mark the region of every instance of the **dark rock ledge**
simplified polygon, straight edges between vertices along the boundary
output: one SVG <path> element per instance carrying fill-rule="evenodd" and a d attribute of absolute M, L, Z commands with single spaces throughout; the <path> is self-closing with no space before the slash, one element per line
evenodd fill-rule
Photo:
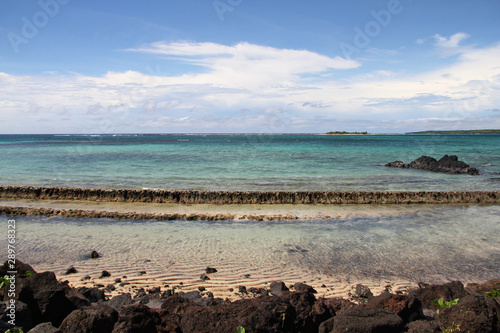
<path fill-rule="evenodd" d="M 134 297 L 127 293 L 107 299 L 102 291 L 96 288 L 71 288 L 66 283 L 57 281 L 55 273 L 49 272 L 26 274 L 34 269 L 30 266 L 17 260 L 16 293 L 16 318 L 17 328 L 22 328 L 26 332 L 60 333 L 75 332 L 124 333 L 131 332 L 205 332 L 234 333 L 239 325 L 249 332 L 447 332 L 479 332 L 500 332 L 500 297 L 493 297 L 492 290 L 500 288 L 500 279 L 491 280 L 482 284 L 470 284 L 466 287 L 459 281 L 438 285 L 421 284 L 407 294 L 393 294 L 387 291 L 375 297 L 367 290 L 359 294 L 360 302 L 356 304 L 346 299 L 315 297 L 313 288 L 300 283 L 294 292 L 279 287 L 279 295 L 262 293 L 258 297 L 231 301 L 214 298 L 210 292 L 201 294 L 197 291 L 187 293 L 168 291 L 164 293 L 140 290 Z M 0 294 L 2 298 L 0 329 L 6 330 L 12 328 L 7 324 L 9 311 L 5 302 L 9 300 L 5 287 Z M 440 309 L 439 314 L 435 315 L 437 308 L 431 301 L 440 298 L 449 301 L 459 298 L 458 304 L 446 309 Z M 0 269 L 1 277 L 8 271 L 5 263 Z M 282 285 L 281 281 L 275 282 L 274 287 Z"/>
<path fill-rule="evenodd" d="M 475 168 L 471 167 L 463 161 L 458 161 L 457 156 L 453 155 L 450 156 L 446 155 L 439 160 L 437 160 L 432 157 L 426 156 L 422 156 L 408 164 L 401 161 L 396 161 L 385 164 L 386 167 L 407 168 L 417 169 L 435 172 L 439 172 L 451 174 L 460 174 L 479 175 L 479 171 Z"/>

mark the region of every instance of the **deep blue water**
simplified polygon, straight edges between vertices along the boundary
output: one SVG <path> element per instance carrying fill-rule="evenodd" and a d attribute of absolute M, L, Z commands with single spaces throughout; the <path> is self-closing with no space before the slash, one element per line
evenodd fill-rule
<path fill-rule="evenodd" d="M 355 136 L 299 135 L 66 135 L 0 135 L 0 185 L 70 186 L 108 188 L 139 188 L 226 190 L 452 190 L 500 190 L 500 135 L 377 135 Z M 440 174 L 415 170 L 403 170 L 383 167 L 385 163 L 397 160 L 409 162 L 424 154 L 440 159 L 444 154 L 456 155 L 463 161 L 480 170 L 480 176 Z"/>

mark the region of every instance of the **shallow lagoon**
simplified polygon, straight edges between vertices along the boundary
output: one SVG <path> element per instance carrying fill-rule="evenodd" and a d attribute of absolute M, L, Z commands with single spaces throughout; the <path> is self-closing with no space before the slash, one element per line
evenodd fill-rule
<path fill-rule="evenodd" d="M 229 281 L 237 281 L 247 274 L 251 275 L 247 283 L 255 279 L 262 281 L 313 276 L 346 281 L 371 280 L 400 280 L 418 282 L 440 283 L 452 280 L 481 281 L 498 277 L 500 262 L 500 206 L 466 206 L 426 205 L 370 214 L 362 210 L 357 214 L 353 204 L 351 212 L 335 218 L 303 219 L 288 221 L 149 221 L 102 219 L 71 219 L 56 217 L 14 217 L 17 223 L 18 259 L 28 262 L 37 270 L 52 270 L 61 276 L 69 266 L 76 266 L 82 274 L 96 275 L 103 269 L 119 275 L 145 270 L 164 279 L 196 279 L 206 266 L 218 267 L 221 277 Z M 95 249 L 103 255 L 98 261 L 88 260 L 88 254 Z M 2 216 L 1 221 L 6 231 L 8 216 Z M 6 239 L 1 239 L 0 246 L 6 247 Z"/>

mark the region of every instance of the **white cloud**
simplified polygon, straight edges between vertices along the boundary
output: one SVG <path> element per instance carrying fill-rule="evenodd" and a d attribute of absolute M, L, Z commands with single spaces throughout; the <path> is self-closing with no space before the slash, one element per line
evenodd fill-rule
<path fill-rule="evenodd" d="M 132 51 L 178 57 L 182 60 L 208 69 L 208 73 L 196 76 L 197 83 L 204 84 L 225 84 L 234 87 L 242 87 L 270 85 L 274 85 L 278 82 L 286 82 L 304 74 L 319 74 L 333 70 L 357 68 L 361 64 L 353 60 L 347 60 L 338 56 L 333 58 L 306 50 L 281 49 L 242 42 L 232 46 L 228 46 L 212 43 L 192 43 L 188 42 L 172 43 L 156 42 L 144 47 L 127 50 Z"/>
<path fill-rule="evenodd" d="M 416 74 L 378 70 L 368 72 L 344 71 L 341 79 L 335 75 L 339 70 L 357 67 L 359 63 L 336 57 L 330 57 L 304 50 L 281 49 L 244 43 L 228 46 L 211 43 L 155 43 L 135 51 L 153 53 L 174 58 L 178 61 L 193 63 L 203 67 L 204 71 L 184 73 L 176 76 L 159 73 L 146 74 L 135 71 L 109 72 L 102 76 L 70 75 L 25 76 L 0 73 L 0 118 L 0 132 L 5 133 L 14 130 L 22 132 L 40 130 L 39 121 L 53 119 L 42 128 L 46 132 L 84 132 L 183 131 L 212 131 L 269 132 L 302 130 L 315 131 L 339 119 L 346 119 L 364 126 L 377 126 L 381 129 L 388 127 L 386 121 L 398 128 L 411 125 L 410 120 L 421 119 L 420 124 L 431 127 L 431 121 L 441 125 L 448 119 L 458 122 L 455 118 L 472 119 L 478 125 L 482 120 L 487 128 L 492 120 L 485 115 L 486 110 L 496 110 L 500 104 L 500 43 L 484 48 L 466 48 L 448 65 L 434 70 Z M 442 42 L 460 48 L 461 37 L 452 37 Z M 333 75 L 320 75 L 333 69 Z M 363 130 L 362 126 L 351 130 Z"/>
<path fill-rule="evenodd" d="M 465 53 L 474 49 L 474 45 L 464 45 L 463 41 L 464 41 L 472 37 L 468 34 L 463 32 L 458 32 L 448 37 L 437 34 L 431 36 L 427 36 L 423 38 L 420 38 L 415 41 L 416 43 L 421 45 L 425 44 L 429 41 L 434 41 L 433 46 L 435 47 L 435 51 L 441 56 L 446 57 Z"/>
<path fill-rule="evenodd" d="M 202 56 L 229 55 L 234 53 L 234 47 L 208 42 L 201 43 L 185 42 L 175 42 L 171 43 L 159 42 L 154 42 L 150 44 L 139 48 L 132 49 L 128 49 L 125 51 L 131 51 L 164 55 L 183 56 Z"/>
<path fill-rule="evenodd" d="M 437 51 L 440 55 L 446 57 L 459 54 L 463 54 L 472 50 L 473 50 L 473 45 L 465 45 L 461 42 L 471 37 L 467 33 L 459 32 L 449 37 L 445 37 L 438 34 L 434 35 L 433 37 Z"/>
<path fill-rule="evenodd" d="M 438 34 L 437 33 L 434 37 L 436 41 L 436 45 L 439 47 L 444 48 L 455 48 L 459 47 L 459 43 L 464 40 L 470 37 L 471 36 L 467 34 L 462 32 L 460 32 L 453 35 L 448 38 L 442 36 Z"/>

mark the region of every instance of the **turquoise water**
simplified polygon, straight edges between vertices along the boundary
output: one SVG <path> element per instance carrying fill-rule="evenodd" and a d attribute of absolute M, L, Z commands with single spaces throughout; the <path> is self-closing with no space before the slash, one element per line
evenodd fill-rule
<path fill-rule="evenodd" d="M 70 186 L 106 188 L 138 188 L 221 190 L 418 190 L 500 190 L 500 135 L 379 135 L 357 136 L 295 135 L 70 135 L 63 136 L 47 135 L 1 135 L 0 140 L 0 185 Z M 457 155 L 460 159 L 480 170 L 480 176 L 448 175 L 415 170 L 403 170 L 383 167 L 385 163 L 397 160 L 408 162 L 422 155 L 428 155 L 438 159 L 445 154 Z"/>
<path fill-rule="evenodd" d="M 348 217 L 331 219 L 304 219 L 276 222 L 232 221 L 172 221 L 168 222 L 103 219 L 72 219 L 56 217 L 16 217 L 18 248 L 18 258 L 34 265 L 35 269 L 54 270 L 61 276 L 69 266 L 75 265 L 81 273 L 95 275 L 104 269 L 112 271 L 113 276 L 130 275 L 145 270 L 165 279 L 197 279 L 207 265 L 217 266 L 225 279 L 241 284 L 243 274 L 253 274 L 248 283 L 266 280 L 287 279 L 291 282 L 301 281 L 303 273 L 345 279 L 402 279 L 414 281 L 441 282 L 452 280 L 482 281 L 491 278 L 498 278 L 500 206 L 434 205 L 406 206 L 403 212 L 362 216 L 354 204 Z M 138 188 L 226 190 L 500 190 L 500 135 L 390 135 L 356 136 L 294 135 L 145 135 L 89 136 L 17 135 L 0 137 L 0 185 L 72 186 L 102 188 Z M 383 164 L 396 160 L 410 161 L 424 154 L 439 158 L 452 153 L 481 172 L 479 176 L 441 174 L 422 171 L 385 168 Z M 86 255 L 96 247 L 104 256 L 97 262 L 87 260 Z M 1 225 L 6 228 L 7 216 L 0 216 Z M 6 245 L 6 239 L 1 238 L 0 247 Z"/>
<path fill-rule="evenodd" d="M 425 205 L 408 207 L 405 214 L 384 213 L 371 216 L 358 215 L 354 205 L 352 215 L 340 218 L 261 222 L 251 221 L 148 221 L 103 219 L 77 219 L 54 217 L 23 216 L 13 217 L 16 221 L 17 259 L 31 263 L 36 269 L 56 271 L 61 277 L 68 267 L 75 266 L 82 276 L 88 274 L 95 276 L 105 269 L 115 276 L 138 274 L 141 270 L 165 278 L 180 275 L 195 281 L 207 266 L 217 267 L 221 276 L 238 283 L 252 283 L 264 276 L 270 281 L 281 279 L 301 282 L 302 274 L 314 276 L 321 275 L 338 279 L 398 279 L 439 283 L 457 279 L 464 281 L 482 281 L 498 277 L 500 262 L 500 206 L 453 206 Z M 88 259 L 89 253 L 96 248 L 103 255 L 98 262 Z M 0 216 L 0 227 L 7 229 L 7 216 Z M 0 239 L 0 247 L 7 248 L 7 239 Z M 244 274 L 251 274 L 251 279 L 243 279 Z"/>

